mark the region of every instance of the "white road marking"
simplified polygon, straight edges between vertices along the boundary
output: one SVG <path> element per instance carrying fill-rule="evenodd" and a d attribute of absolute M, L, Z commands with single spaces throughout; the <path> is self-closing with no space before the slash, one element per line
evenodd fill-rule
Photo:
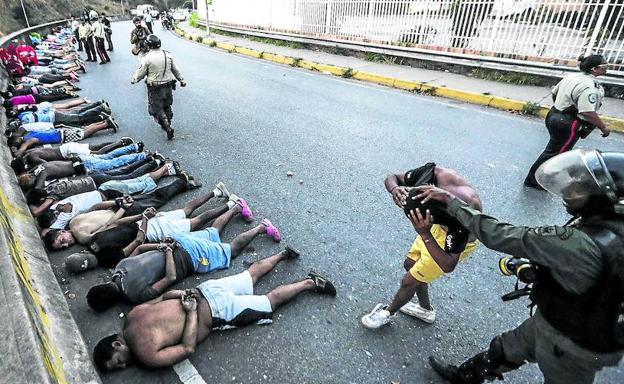
<path fill-rule="evenodd" d="M 173 368 L 180 380 L 184 384 L 207 384 L 204 380 L 200 375 L 197 370 L 187 358 L 181 362 L 174 365 Z"/>

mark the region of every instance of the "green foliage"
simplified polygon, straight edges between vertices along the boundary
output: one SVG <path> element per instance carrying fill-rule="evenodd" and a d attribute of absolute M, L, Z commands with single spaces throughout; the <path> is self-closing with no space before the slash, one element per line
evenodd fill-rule
<path fill-rule="evenodd" d="M 291 48 L 296 49 L 303 49 L 307 47 L 307 45 L 302 43 L 284 40 L 270 38 L 253 36 L 248 36 L 249 39 L 253 41 L 269 44 L 277 46 L 282 46 Z"/>
<path fill-rule="evenodd" d="M 471 72 L 471 76 L 481 79 L 520 85 L 532 85 L 539 86 L 543 85 L 543 80 L 540 76 L 515 72 L 506 72 L 482 68 L 477 68 Z"/>
<path fill-rule="evenodd" d="M 353 77 L 355 73 L 353 69 L 354 68 L 347 68 L 345 72 L 343 73 L 341 77 L 345 78 L 349 78 Z"/>
<path fill-rule="evenodd" d="M 537 116 L 539 112 L 541 107 L 539 103 L 527 102 L 523 107 L 521 111 L 520 112 L 521 114 L 526 115 Z"/>
<path fill-rule="evenodd" d="M 397 57 L 393 56 L 386 55 L 378 53 L 371 52 L 367 52 L 364 56 L 364 60 L 367 61 L 386 64 L 395 64 L 399 61 Z"/>
<path fill-rule="evenodd" d="M 189 24 L 190 26 L 195 28 L 199 27 L 199 16 L 197 12 L 195 10 L 191 15 L 189 19 Z"/>

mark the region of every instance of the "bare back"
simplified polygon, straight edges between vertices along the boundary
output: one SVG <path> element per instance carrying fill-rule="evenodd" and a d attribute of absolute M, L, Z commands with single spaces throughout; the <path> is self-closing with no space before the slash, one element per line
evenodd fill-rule
<path fill-rule="evenodd" d="M 111 210 L 97 210 L 95 211 L 87 212 L 79 215 L 72 219 L 69 224 L 69 228 L 79 244 L 84 244 L 89 243 L 93 234 L 102 229 L 112 218 L 116 214 Z"/>
<path fill-rule="evenodd" d="M 435 169 L 436 183 L 439 188 L 446 190 L 450 192 L 474 208 L 482 211 L 482 204 L 479 196 L 475 189 L 461 176 L 454 170 L 447 168 L 436 166 Z"/>
<path fill-rule="evenodd" d="M 151 304 L 148 303 L 136 306 L 128 315 L 126 324 L 123 331 L 123 336 L 131 350 L 139 361 L 144 363 L 161 350 L 181 343 L 186 319 L 186 313 L 182 307 L 180 299 L 176 298 Z M 212 328 L 212 318 L 210 308 L 205 298 L 200 295 L 198 299 L 197 313 L 198 317 L 198 324 L 197 343 L 202 342 L 209 334 Z"/>

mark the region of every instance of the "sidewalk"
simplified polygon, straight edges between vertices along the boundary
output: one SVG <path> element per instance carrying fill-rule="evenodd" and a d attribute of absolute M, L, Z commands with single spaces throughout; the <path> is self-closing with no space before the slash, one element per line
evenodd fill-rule
<path fill-rule="evenodd" d="M 187 38 L 224 49 L 256 57 L 331 73 L 345 77 L 352 77 L 359 80 L 370 81 L 399 88 L 418 91 L 425 93 L 508 110 L 521 110 L 527 102 L 540 104 L 542 108 L 538 113 L 542 118 L 553 104 L 549 86 L 540 86 L 518 85 L 479 79 L 463 75 L 399 65 L 371 62 L 355 57 L 338 55 L 325 52 L 285 47 L 255 41 L 242 37 L 226 36 L 212 33 L 209 37 L 204 28 L 193 28 L 186 22 L 180 22 L 177 32 Z M 600 111 L 610 128 L 624 132 L 624 99 L 606 98 Z M 353 70 L 345 76 L 348 69 Z"/>

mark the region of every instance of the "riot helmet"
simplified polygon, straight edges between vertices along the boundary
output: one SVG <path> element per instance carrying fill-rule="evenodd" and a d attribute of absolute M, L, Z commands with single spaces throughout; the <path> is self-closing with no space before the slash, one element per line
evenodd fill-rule
<path fill-rule="evenodd" d="M 544 163 L 539 167 L 535 174 L 537 182 L 545 189 L 551 193 L 562 197 L 566 207 L 571 213 L 590 212 L 597 212 L 615 209 L 619 214 L 624 208 L 624 153 L 608 152 L 603 153 L 598 150 L 583 150 L 577 149 L 557 155 Z"/>
<path fill-rule="evenodd" d="M 156 35 L 152 34 L 151 34 L 147 37 L 146 42 L 146 44 L 149 49 L 156 49 L 161 47 L 161 41 Z"/>

